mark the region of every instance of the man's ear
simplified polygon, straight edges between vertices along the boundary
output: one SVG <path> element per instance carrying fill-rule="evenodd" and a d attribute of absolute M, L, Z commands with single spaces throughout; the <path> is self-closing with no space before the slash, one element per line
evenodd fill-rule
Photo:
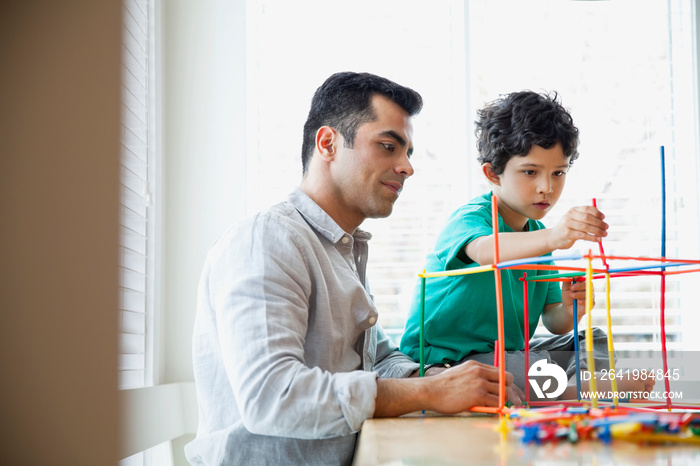
<path fill-rule="evenodd" d="M 500 186 L 500 176 L 495 174 L 492 164 L 487 162 L 482 165 L 482 171 L 485 176 L 490 183 L 495 185 Z"/>
<path fill-rule="evenodd" d="M 316 145 L 316 150 L 324 160 L 331 161 L 334 157 L 336 151 L 336 147 L 339 141 L 338 134 L 334 129 L 329 126 L 323 126 L 317 131 L 315 143 Z"/>

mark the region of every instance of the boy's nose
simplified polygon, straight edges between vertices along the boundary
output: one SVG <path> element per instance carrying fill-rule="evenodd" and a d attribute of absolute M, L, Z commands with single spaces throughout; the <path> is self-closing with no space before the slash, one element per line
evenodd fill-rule
<path fill-rule="evenodd" d="M 542 179 L 538 185 L 538 191 L 542 193 L 549 194 L 553 192 L 552 184 L 551 180 L 547 179 Z"/>

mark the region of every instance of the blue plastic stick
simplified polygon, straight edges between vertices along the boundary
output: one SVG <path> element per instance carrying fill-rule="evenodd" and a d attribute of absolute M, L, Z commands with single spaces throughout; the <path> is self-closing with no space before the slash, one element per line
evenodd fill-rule
<path fill-rule="evenodd" d="M 502 262 L 497 264 L 497 268 L 501 268 L 514 266 L 521 265 L 532 264 L 544 262 L 566 260 L 578 260 L 582 259 L 582 255 L 579 253 L 574 254 L 554 257 L 552 256 L 547 256 L 533 257 Z"/>
<path fill-rule="evenodd" d="M 661 231 L 661 257 L 666 258 L 666 199 L 665 166 L 665 150 L 664 146 L 660 146 L 661 170 L 661 210 L 662 214 Z"/>
<path fill-rule="evenodd" d="M 616 273 L 634 271 L 650 269 L 659 268 L 665 269 L 669 267 L 673 267 L 693 265 L 692 263 L 664 263 L 660 264 L 656 264 L 640 266 L 624 268 L 609 269 L 609 273 L 613 274 Z"/>

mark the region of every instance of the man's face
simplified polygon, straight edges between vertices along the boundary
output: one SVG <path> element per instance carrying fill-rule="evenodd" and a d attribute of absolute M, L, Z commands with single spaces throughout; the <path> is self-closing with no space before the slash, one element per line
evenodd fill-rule
<path fill-rule="evenodd" d="M 564 187 L 566 175 L 569 167 L 569 158 L 564 155 L 560 143 L 549 149 L 534 145 L 526 156 L 515 156 L 509 160 L 502 174 L 498 176 L 499 184 L 493 188 L 498 198 L 499 212 L 506 223 L 515 231 L 521 231 L 528 219 L 540 220 L 549 212 L 559 199 Z"/>
<path fill-rule="evenodd" d="M 359 225 L 364 219 L 386 217 L 390 214 L 407 178 L 415 173 L 409 159 L 413 151 L 412 136 L 413 130 L 410 117 L 402 108 L 384 96 L 376 95 L 372 99 L 373 107 L 378 117 L 375 121 L 365 123 L 358 126 L 353 148 L 344 147 L 342 136 L 338 152 L 332 165 L 332 175 L 339 200 L 343 208 L 343 214 Z"/>

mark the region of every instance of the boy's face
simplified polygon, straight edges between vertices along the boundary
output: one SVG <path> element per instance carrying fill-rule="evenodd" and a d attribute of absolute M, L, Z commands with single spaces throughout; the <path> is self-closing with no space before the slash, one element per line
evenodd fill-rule
<path fill-rule="evenodd" d="M 495 175 L 491 172 L 490 180 L 495 184 L 494 191 L 498 199 L 498 210 L 506 224 L 516 231 L 522 231 L 528 219 L 540 220 L 549 212 L 559 199 L 564 187 L 566 175 L 569 168 L 569 157 L 565 156 L 559 143 L 548 150 L 534 144 L 527 155 L 513 157 L 507 162 L 504 171 L 501 175 Z"/>

